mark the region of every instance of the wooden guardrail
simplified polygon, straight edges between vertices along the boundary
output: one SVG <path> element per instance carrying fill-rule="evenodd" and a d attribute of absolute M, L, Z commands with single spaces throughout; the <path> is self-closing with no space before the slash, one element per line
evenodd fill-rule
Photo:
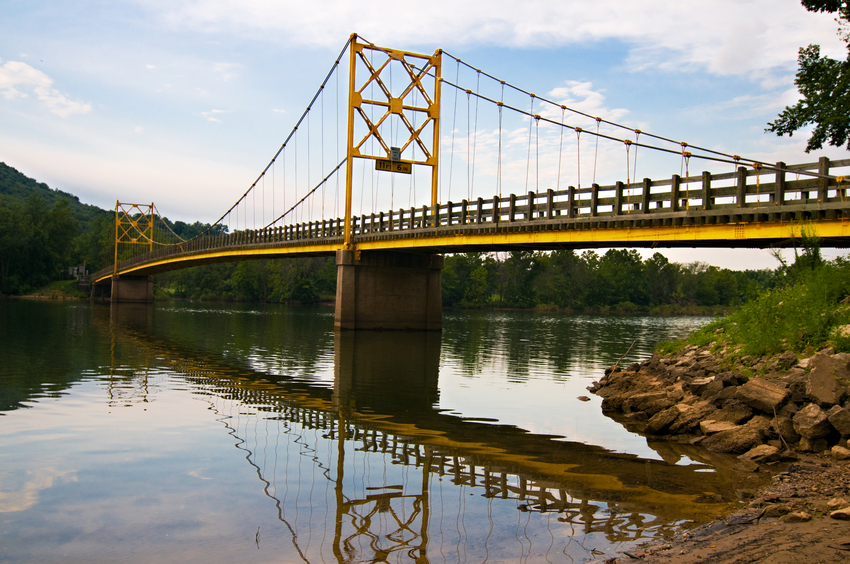
<path fill-rule="evenodd" d="M 705 171 L 698 175 L 657 180 L 645 179 L 640 182 L 578 188 L 571 186 L 564 190 L 551 190 L 457 202 L 361 215 L 352 218 L 353 241 L 397 238 L 430 237 L 454 233 L 524 229 L 603 229 L 607 228 L 832 219 L 850 217 L 850 180 L 845 182 L 841 173 L 850 169 L 850 159 L 831 161 L 823 156 L 818 162 L 790 165 L 780 162 L 774 166 L 739 167 L 733 172 L 714 174 Z M 185 256 L 218 250 L 273 246 L 277 247 L 343 243 L 344 219 L 336 218 L 199 238 L 161 248 L 119 263 L 119 270 L 174 256 Z M 92 280 L 102 279 L 113 271 L 111 266 L 94 274 Z M 814 171 L 818 176 L 804 175 Z"/>

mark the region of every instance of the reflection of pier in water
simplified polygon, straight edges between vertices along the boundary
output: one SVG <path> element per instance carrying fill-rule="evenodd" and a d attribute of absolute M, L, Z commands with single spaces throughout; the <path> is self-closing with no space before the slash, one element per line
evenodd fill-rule
<path fill-rule="evenodd" d="M 602 535 L 608 543 L 620 543 L 671 532 L 682 519 L 703 519 L 716 513 L 723 498 L 730 500 L 733 486 L 712 473 L 696 473 L 705 466 L 678 466 L 655 460 L 648 460 L 554 437 L 531 434 L 515 427 L 467 419 L 437 410 L 440 336 L 417 333 L 339 333 L 335 338 L 334 388 L 234 367 L 206 353 L 187 350 L 154 336 L 112 326 L 116 331 L 157 356 L 157 363 L 183 375 L 197 393 L 204 394 L 235 438 L 277 507 L 280 520 L 290 529 L 293 545 L 304 560 L 384 561 L 392 554 L 426 563 L 446 546 L 483 555 L 515 557 L 520 546 L 523 554 L 543 548 L 573 558 L 587 556 L 580 540 Z M 670 454 L 678 447 L 667 445 Z"/>

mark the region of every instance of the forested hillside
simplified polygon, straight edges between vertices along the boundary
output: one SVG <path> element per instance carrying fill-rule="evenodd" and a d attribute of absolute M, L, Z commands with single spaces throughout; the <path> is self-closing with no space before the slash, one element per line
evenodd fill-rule
<path fill-rule="evenodd" d="M 26 176 L 4 163 L 0 163 L 0 293 L 26 293 L 63 276 L 70 266 L 85 263 L 90 270 L 106 264 L 111 260 L 111 239 L 112 213 L 97 207 L 81 203 L 75 195 L 53 189 Z"/>

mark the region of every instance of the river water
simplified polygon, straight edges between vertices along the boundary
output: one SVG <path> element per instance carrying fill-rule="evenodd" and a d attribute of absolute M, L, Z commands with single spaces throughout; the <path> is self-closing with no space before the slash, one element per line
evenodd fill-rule
<path fill-rule="evenodd" d="M 586 562 L 607 559 L 648 539 L 665 536 L 710 519 L 730 506 L 745 480 L 729 469 L 734 459 L 708 455 L 687 445 L 648 440 L 601 413 L 599 397 L 577 398 L 634 344 L 622 364 L 647 357 L 657 341 L 684 336 L 706 318 L 572 315 L 526 312 L 445 312 L 443 333 L 349 332 L 334 335 L 332 308 L 183 303 L 112 307 L 88 302 L 0 301 L 0 562 L 184 562 Z"/>

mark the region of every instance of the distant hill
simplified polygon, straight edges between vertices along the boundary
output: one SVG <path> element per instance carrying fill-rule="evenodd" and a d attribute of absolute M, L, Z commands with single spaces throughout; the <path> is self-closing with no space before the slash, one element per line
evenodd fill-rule
<path fill-rule="evenodd" d="M 103 209 L 93 205 L 81 203 L 78 197 L 66 192 L 51 188 L 46 184 L 28 177 L 12 167 L 0 161 L 0 203 L 11 203 L 12 201 L 25 202 L 31 194 L 37 193 L 45 200 L 48 208 L 52 208 L 58 199 L 63 199 L 68 201 L 74 217 L 78 222 L 78 232 L 84 231 L 92 221 L 101 216 L 107 216 L 112 217 L 112 211 Z"/>

